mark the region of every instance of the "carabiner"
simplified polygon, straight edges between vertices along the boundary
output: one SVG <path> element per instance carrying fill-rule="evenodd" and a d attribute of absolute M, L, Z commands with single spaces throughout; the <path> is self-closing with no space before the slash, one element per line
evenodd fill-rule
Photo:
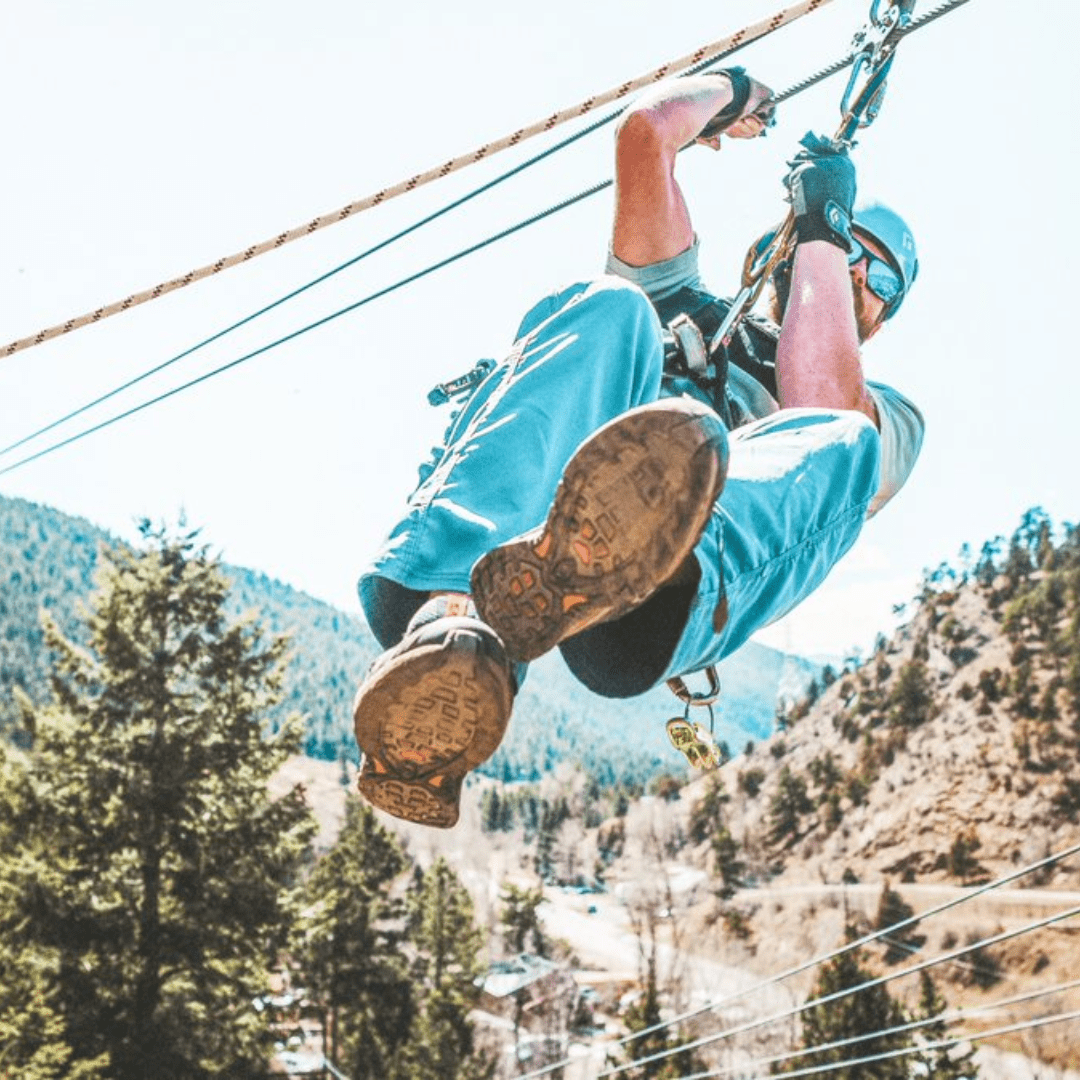
<path fill-rule="evenodd" d="M 863 128 L 869 126 L 877 116 L 883 100 L 886 76 L 896 45 L 896 30 L 909 25 L 915 0 L 891 0 L 888 8 L 882 15 L 881 8 L 884 0 L 872 0 L 869 23 L 856 33 L 852 43 L 852 51 L 855 56 L 852 70 L 840 104 L 841 115 L 855 121 L 851 128 Z M 868 70 L 865 83 L 856 95 L 855 90 L 864 67 Z M 856 100 L 857 116 L 853 110 L 852 100 Z"/>
<path fill-rule="evenodd" d="M 720 681 L 715 666 L 710 665 L 704 672 L 707 678 L 709 686 L 705 693 L 691 692 L 682 677 L 677 676 L 667 680 L 667 685 L 677 698 L 689 707 L 710 707 L 718 700 L 721 690 Z"/>

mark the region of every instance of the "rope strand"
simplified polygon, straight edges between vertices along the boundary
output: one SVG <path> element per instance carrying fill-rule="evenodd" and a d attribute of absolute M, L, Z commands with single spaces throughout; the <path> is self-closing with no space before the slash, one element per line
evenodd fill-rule
<path fill-rule="evenodd" d="M 0 348 L 0 355 L 6 357 L 160 297 L 288 244 L 482 160 L 607 104 L 722 53 L 767 35 L 833 0 L 802 0 L 796 4 L 679 59 L 671 61 L 649 73 L 555 113 L 549 117 L 364 198 L 228 256 L 125 298 L 12 342 Z"/>

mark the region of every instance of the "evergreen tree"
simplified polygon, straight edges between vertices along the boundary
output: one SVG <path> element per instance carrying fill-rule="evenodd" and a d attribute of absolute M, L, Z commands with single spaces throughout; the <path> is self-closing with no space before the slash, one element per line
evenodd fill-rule
<path fill-rule="evenodd" d="M 883 885 L 874 922 L 874 928 L 880 930 L 895 926 L 908 920 L 914 915 L 914 910 L 896 890 L 892 889 L 886 880 Z M 925 936 L 914 933 L 919 922 L 914 922 L 904 928 L 889 935 L 884 939 L 887 947 L 884 959 L 887 964 L 894 964 L 906 958 L 925 943 Z"/>
<path fill-rule="evenodd" d="M 274 800 L 267 782 L 300 741 L 295 721 L 270 737 L 261 722 L 281 686 L 285 641 L 264 642 L 252 622 L 228 623 L 222 611 L 229 587 L 216 562 L 195 546 L 194 533 L 174 540 L 144 524 L 145 552 L 106 551 L 88 621 L 89 649 L 78 648 L 46 619 L 47 641 L 58 657 L 51 705 L 22 704 L 32 747 L 20 768 L 21 800 L 0 800 L 0 833 L 19 837 L 17 850 L 5 852 L 3 875 L 14 887 L 0 913 L 5 949 L 34 957 L 46 1006 L 62 1019 L 71 1075 L 99 1067 L 112 1080 L 262 1076 L 268 1051 L 264 1025 L 250 1003 L 266 986 L 268 970 L 282 948 L 292 915 L 287 893 L 310 838 L 311 820 L 299 788 Z M 11 1009 L 11 987 L 0 985 L 0 1016 Z"/>
<path fill-rule="evenodd" d="M 407 1040 L 415 1008 L 404 954 L 401 950 L 403 903 L 391 895 L 391 887 L 406 867 L 406 858 L 396 838 L 377 821 L 374 811 L 355 797 L 347 800 L 345 822 L 334 848 L 317 862 L 304 888 L 308 902 L 301 928 L 298 956 L 311 991 L 330 1010 L 330 1059 L 340 1063 L 353 1080 L 383 1080 L 399 1047 Z"/>
<path fill-rule="evenodd" d="M 543 901 L 543 890 L 540 885 L 532 889 L 520 888 L 509 882 L 504 882 L 501 898 L 502 902 L 501 921 L 505 948 L 510 952 L 520 953 L 529 949 L 541 957 L 547 954 L 547 943 L 544 937 L 538 914 L 538 907 Z"/>
<path fill-rule="evenodd" d="M 913 660 L 900 668 L 898 677 L 887 699 L 888 718 L 889 724 L 909 729 L 917 728 L 935 715 L 935 702 L 928 668 L 923 660 Z"/>
<path fill-rule="evenodd" d="M 480 1080 L 493 1075 L 495 1062 L 487 1062 L 474 1048 L 473 1027 L 467 1016 L 477 999 L 483 966 L 480 956 L 483 936 L 475 922 L 472 900 L 444 858 L 440 858 L 416 880 L 409 899 L 409 940 L 413 952 L 412 975 L 418 1005 L 409 1040 L 400 1052 L 389 1076 L 396 1080 L 430 1077 L 440 1080 Z"/>
<path fill-rule="evenodd" d="M 787 1072 L 868 1057 L 911 1046 L 908 1033 L 879 1034 L 904 1023 L 904 1016 L 900 1007 L 889 995 L 885 986 L 879 984 L 809 1008 L 802 1015 L 802 1048 L 807 1050 L 851 1039 L 856 1040 L 830 1050 L 805 1054 L 784 1064 L 777 1072 Z M 836 957 L 821 967 L 809 1000 L 825 998 L 870 981 L 871 974 L 860 966 L 857 949 Z M 899 1056 L 868 1064 L 843 1067 L 830 1071 L 829 1075 L 841 1080 L 907 1080 L 908 1069 L 904 1056 Z M 854 935 L 854 930 L 848 929 L 849 941 Z"/>
<path fill-rule="evenodd" d="M 0 938 L 0 1077 L 24 1080 L 105 1080 L 106 1057 L 72 1063 L 73 1051 L 68 1041 L 58 998 L 58 963 L 54 952 L 40 948 L 22 934 L 8 932 L 21 923 L 19 899 L 13 889 L 0 888 L 0 926 L 5 931 Z M 0 866 L 6 884 L 8 869 L 19 865 L 26 841 L 21 832 L 28 796 L 24 762 L 9 760 L 20 757 L 17 751 L 8 751 L 0 742 Z"/>
<path fill-rule="evenodd" d="M 661 1023 L 660 999 L 656 975 L 655 952 L 649 956 L 644 994 L 626 1010 L 626 1023 L 631 1033 L 648 1031 L 649 1033 L 630 1043 L 626 1052 L 628 1061 L 639 1060 L 665 1055 L 654 1061 L 647 1061 L 636 1069 L 626 1070 L 624 1075 L 633 1080 L 673 1080 L 698 1071 L 704 1067 L 704 1061 L 690 1050 L 677 1050 L 685 1041 L 672 1028 L 665 1026 L 651 1031 Z"/>
<path fill-rule="evenodd" d="M 714 775 L 708 784 L 702 797 L 692 808 L 689 824 L 689 836 L 695 843 L 708 839 L 714 858 L 715 872 L 721 881 L 716 894 L 723 900 L 730 899 L 742 884 L 746 865 L 740 856 L 740 846 L 731 833 L 725 821 L 724 808 L 730 797 L 726 793 L 722 780 Z"/>
<path fill-rule="evenodd" d="M 780 773 L 777 790 L 771 799 L 769 809 L 770 839 L 775 842 L 782 840 L 786 837 L 794 837 L 798 832 L 801 815 L 812 810 L 813 805 L 808 796 L 805 781 L 791 772 L 789 766 L 785 765 Z"/>
<path fill-rule="evenodd" d="M 954 1049 L 921 1050 L 911 1059 L 925 1068 L 925 1075 L 936 1080 L 978 1080 L 979 1070 L 975 1060 L 975 1047 L 971 1047 L 961 1052 Z M 945 1021 L 938 1019 L 945 1010 L 946 1002 L 938 991 L 928 971 L 920 971 L 920 995 L 915 1020 L 934 1020 L 922 1028 L 921 1042 L 931 1044 L 946 1040 L 949 1036 L 948 1027 Z"/>

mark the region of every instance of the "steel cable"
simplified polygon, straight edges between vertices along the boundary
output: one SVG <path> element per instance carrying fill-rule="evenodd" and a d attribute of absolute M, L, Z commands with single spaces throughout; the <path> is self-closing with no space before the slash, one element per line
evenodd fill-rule
<path fill-rule="evenodd" d="M 387 237 L 340 264 L 160 363 L 0 449 L 0 458 L 102 404 L 266 314 L 412 234 L 442 217 L 603 127 L 622 114 L 623 107 L 612 111 L 492 179 L 444 205 L 410 225 Z M 751 42 L 745 41 L 690 68 L 685 74 L 691 75 L 707 69 L 745 48 Z"/>
<path fill-rule="evenodd" d="M 988 947 L 1070 918 L 1080 915 L 1080 904 L 1017 929 L 1002 932 L 931 959 L 806 1002 L 796 1008 L 743 1024 L 718 1033 L 702 1037 L 684 1044 L 643 1057 L 598 1074 L 597 1080 L 618 1075 L 629 1069 L 648 1064 L 767 1026 L 800 1015 L 809 1009 L 843 999 L 870 988 L 883 985 L 933 967 L 979 949 Z"/>
<path fill-rule="evenodd" d="M 606 179 L 496 234 L 374 293 L 213 370 L 24 457 L 0 470 L 1 476 L 52 453 L 163 401 L 295 338 L 334 320 L 483 248 L 612 186 L 614 180 Z M 0 450 L 2 456 L 103 402 L 253 319 L 399 238 L 394 236 L 246 318 L 180 354 Z M 858 54 L 853 54 L 777 95 L 777 102 L 785 100 L 851 65 Z M 939 8 L 912 22 L 905 30 L 910 33 L 969 0 L 947 0 Z M 472 197 L 471 193 L 404 231 L 403 235 Z M 501 176 L 479 190 L 485 190 L 507 177 Z M 721 57 L 715 56 L 709 61 L 698 61 L 700 67 Z M 735 48 L 741 48 L 753 38 L 748 37 Z M 606 117 L 595 126 L 601 126 L 613 117 Z M 521 169 L 514 169 L 505 175 L 512 175 Z"/>
<path fill-rule="evenodd" d="M 901 1048 L 863 1057 L 799 1069 L 781 1074 L 789 1080 L 804 1076 L 819 1075 L 840 1069 L 866 1065 L 932 1051 L 951 1049 L 965 1042 L 979 1042 L 1056 1023 L 1080 1019 L 1080 1009 L 1007 1025 L 981 1032 L 964 1034 L 953 1038 L 940 1040 L 915 1047 Z M 680 1077 L 679 1080 L 704 1080 L 724 1074 L 715 1072 L 707 1072 Z"/>
<path fill-rule="evenodd" d="M 882 928 L 828 952 L 718 1000 L 625 1036 L 613 1043 L 614 1047 L 627 1045 L 646 1036 L 721 1009 L 762 990 L 766 989 L 895 933 L 969 902 L 1026 876 L 1047 868 L 1080 853 L 1079 843 L 1017 870 L 953 899 L 887 927 Z M 519 1080 L 533 1080 L 565 1065 L 565 1061 L 525 1075 Z"/>
<path fill-rule="evenodd" d="M 147 409 L 305 334 L 415 281 L 489 245 L 595 193 L 600 187 L 594 187 L 455 254 L 448 257 L 338 310 L 216 368 L 53 444 L 0 469 L 1 476 Z"/>
<path fill-rule="evenodd" d="M 875 1031 L 847 1037 L 842 1039 L 747 1062 L 682 1077 L 680 1080 L 703 1080 L 730 1075 L 746 1069 L 757 1069 L 828 1051 L 839 1049 L 872 1039 L 879 1039 L 912 1032 L 936 1023 L 953 1024 L 1016 1005 L 1046 997 L 1080 986 L 1080 978 L 1068 982 L 984 1004 L 971 1009 L 947 1010 L 937 1015 Z M 959 1036 L 956 1041 L 964 1041 L 967 1036 Z M 836 1067 L 850 1063 L 836 1063 Z M 916 1050 L 928 1049 L 925 1045 Z"/>

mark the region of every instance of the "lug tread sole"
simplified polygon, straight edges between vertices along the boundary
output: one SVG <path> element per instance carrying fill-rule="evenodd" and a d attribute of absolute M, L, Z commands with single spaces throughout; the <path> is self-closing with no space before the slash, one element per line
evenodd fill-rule
<path fill-rule="evenodd" d="M 714 436 L 694 413 L 675 416 L 646 411 L 626 415 L 585 442 L 566 468 L 544 528 L 500 546 L 480 559 L 473 571 L 472 590 L 481 617 L 498 632 L 510 656 L 523 662 L 535 659 L 563 640 L 599 622 L 617 618 L 641 604 L 676 571 L 697 543 L 725 480 L 723 436 Z"/>

